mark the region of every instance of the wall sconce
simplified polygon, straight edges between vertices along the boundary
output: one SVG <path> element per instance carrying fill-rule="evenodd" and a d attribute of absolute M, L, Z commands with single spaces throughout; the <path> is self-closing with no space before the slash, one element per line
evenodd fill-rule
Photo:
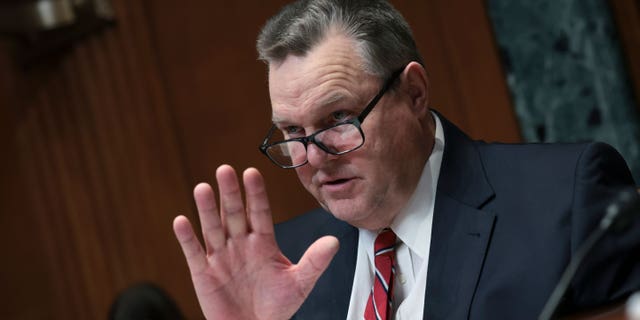
<path fill-rule="evenodd" d="M 30 1 L 20 1 L 0 2 L 0 36 L 5 36 L 15 40 L 18 46 L 15 56 L 23 64 L 31 64 L 46 57 L 60 52 L 88 35 L 101 30 L 105 27 L 114 24 L 114 12 L 108 0 L 34 0 Z"/>

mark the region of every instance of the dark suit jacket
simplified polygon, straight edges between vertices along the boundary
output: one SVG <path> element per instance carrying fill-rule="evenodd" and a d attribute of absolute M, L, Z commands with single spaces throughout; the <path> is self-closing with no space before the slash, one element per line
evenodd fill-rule
<path fill-rule="evenodd" d="M 445 147 L 436 195 L 425 299 L 424 316 L 416 315 L 416 319 L 536 319 L 572 255 L 598 223 L 607 205 L 621 189 L 635 186 L 625 162 L 613 148 L 603 143 L 577 144 L 490 144 L 471 140 L 440 115 L 445 135 Z M 357 229 L 337 219 L 322 209 L 318 209 L 276 226 L 276 236 L 281 249 L 293 262 L 297 262 L 309 245 L 323 235 L 334 235 L 340 240 L 340 249 L 294 318 L 299 319 L 346 319 L 356 262 L 358 235 Z M 594 250 L 578 273 L 563 304 L 563 311 L 572 312 L 617 301 L 640 287 L 640 224 L 637 220 L 632 228 L 620 234 L 607 236 Z"/>

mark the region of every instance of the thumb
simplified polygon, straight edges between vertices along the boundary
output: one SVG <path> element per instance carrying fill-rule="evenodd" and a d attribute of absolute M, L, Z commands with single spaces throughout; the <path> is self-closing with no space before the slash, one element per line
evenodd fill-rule
<path fill-rule="evenodd" d="M 326 269 L 339 248 L 339 241 L 334 236 L 324 236 L 313 243 L 306 251 L 300 260 L 297 265 L 298 271 L 298 280 L 300 284 L 300 288 L 306 298 L 320 276 Z"/>

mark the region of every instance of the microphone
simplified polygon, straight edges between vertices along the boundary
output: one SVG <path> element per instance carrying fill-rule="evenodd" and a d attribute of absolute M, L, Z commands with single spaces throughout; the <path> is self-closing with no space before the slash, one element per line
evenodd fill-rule
<path fill-rule="evenodd" d="M 554 315 L 576 272 L 584 259 L 591 250 L 602 238 L 608 231 L 617 233 L 622 231 L 633 222 L 634 218 L 640 213 L 640 197 L 636 191 L 628 190 L 620 193 L 612 203 L 607 207 L 605 215 L 600 221 L 599 225 L 588 237 L 572 257 L 569 264 L 564 271 L 560 279 L 546 303 L 538 319 L 541 320 L 550 320 Z"/>
<path fill-rule="evenodd" d="M 601 219 L 599 227 L 605 230 L 611 229 L 615 232 L 619 232 L 623 230 L 633 221 L 634 215 L 640 213 L 640 197 L 637 192 L 636 192 L 630 190 L 625 192 L 620 193 L 617 200 L 608 206 L 605 216 Z"/>

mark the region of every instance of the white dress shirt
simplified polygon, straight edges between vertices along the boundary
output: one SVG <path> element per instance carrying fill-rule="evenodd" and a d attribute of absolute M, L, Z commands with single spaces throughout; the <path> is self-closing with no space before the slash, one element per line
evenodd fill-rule
<path fill-rule="evenodd" d="M 436 114 L 432 113 L 436 124 L 435 141 L 432 152 L 423 170 L 416 189 L 407 204 L 394 220 L 390 227 L 397 236 L 396 257 L 396 276 L 394 280 L 394 300 L 393 311 L 395 320 L 421 319 L 423 313 L 427 276 L 428 262 L 436 189 L 444 148 L 444 135 L 441 123 Z M 359 228 L 358 254 L 347 319 L 363 319 L 365 307 L 372 288 L 374 271 L 374 242 L 378 232 Z"/>

